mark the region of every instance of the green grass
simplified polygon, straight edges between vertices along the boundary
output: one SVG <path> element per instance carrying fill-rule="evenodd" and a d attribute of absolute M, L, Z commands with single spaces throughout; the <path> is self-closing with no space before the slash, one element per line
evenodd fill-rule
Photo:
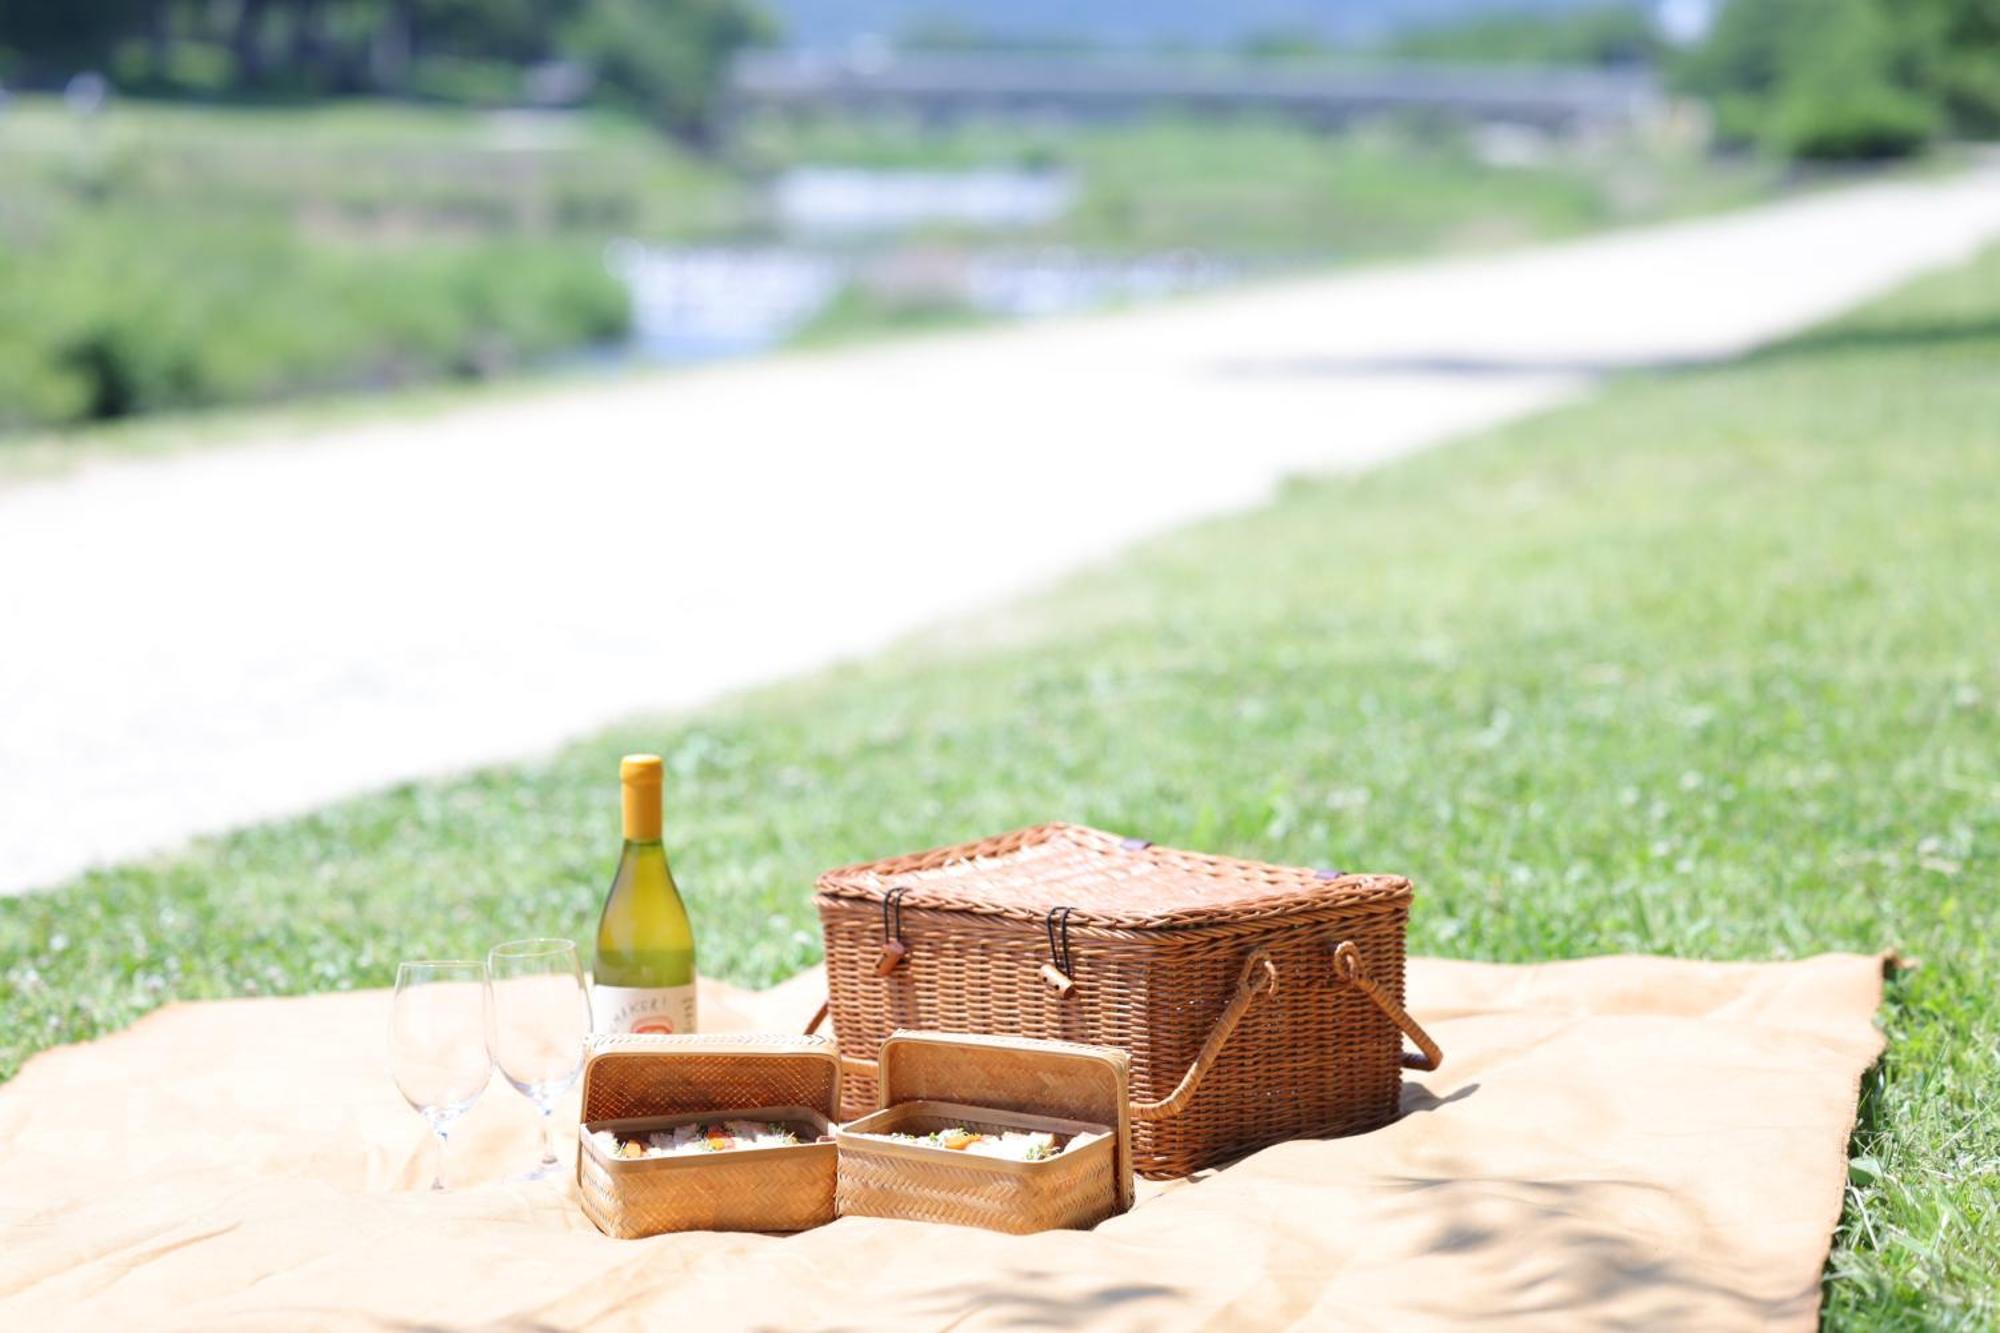
<path fill-rule="evenodd" d="M 882 121 L 824 120 L 807 127 L 754 126 L 718 160 L 698 160 L 631 120 L 608 114 L 518 114 L 352 101 L 286 108 L 118 101 L 95 120 L 78 120 L 52 98 L 22 97 L 0 119 L 0 485 L 45 477 L 92 459 L 198 446 L 434 402 L 462 402 L 475 384 L 541 378 L 579 345 L 616 338 L 627 314 L 623 295 L 598 260 L 603 241 L 618 234 L 666 242 L 766 235 L 755 201 L 760 175 L 805 161 L 944 168 L 1015 163 L 1059 164 L 1079 173 L 1083 198 L 1070 218 L 1006 244 L 1053 244 L 1108 254 L 1197 247 L 1266 274 L 1302 265 L 1488 247 L 1749 202 L 1782 186 L 1770 163 L 1710 161 L 1663 143 L 1602 146 L 1521 170 L 1483 166 L 1460 138 L 1401 127 L 1335 137 L 1264 122 L 1163 122 L 1050 132 L 974 124 L 936 133 Z M 964 307 L 854 285 L 796 338 L 803 349 L 913 333 L 982 319 Z M 972 247 L 996 238 L 934 232 L 915 244 Z"/>
<path fill-rule="evenodd" d="M 998 321 L 998 316 L 989 316 L 956 304 L 917 300 L 892 301 L 875 294 L 858 284 L 851 284 L 789 340 L 789 348 L 803 350 L 846 346 L 851 344 L 969 328 Z"/>
<path fill-rule="evenodd" d="M 1711 160 L 1688 145 L 1632 140 L 1555 151 L 1542 163 L 1507 167 L 1484 164 L 1462 135 L 1404 125 L 1336 135 L 1255 119 L 1211 121 L 1164 120 L 1039 131 L 976 122 L 942 134 L 918 125 L 879 120 L 821 119 L 806 124 L 752 123 L 742 135 L 741 153 L 749 163 L 773 167 L 803 161 L 895 168 L 958 168 L 1007 164 L 1072 170 L 1082 185 L 1078 208 L 1031 239 L 1104 254 L 1189 248 L 1237 257 L 1327 261 L 1489 248 L 1743 204 L 1770 196 L 1784 184 L 1777 164 L 1750 158 Z"/>
<path fill-rule="evenodd" d="M 724 169 L 679 150 L 634 120 L 601 113 L 499 113 L 365 101 L 340 101 L 296 107 L 233 107 L 122 100 L 88 121 L 69 114 L 57 99 L 24 97 L 0 116 L 0 166 L 11 183 L 0 216 L 33 215 L 51 189 L 79 190 L 83 204 L 126 201 L 169 212 L 283 213 L 327 239 L 398 244 L 425 237 L 626 232 L 664 238 L 709 235 L 739 223 L 744 192 Z"/>
<path fill-rule="evenodd" d="M 712 233 L 739 220 L 748 188 L 719 167 L 698 161 L 623 121 L 585 116 L 487 115 L 362 104 L 295 109 L 203 108 L 121 102 L 95 120 L 78 120 L 47 99 L 27 99 L 0 123 L 0 431 L 72 426 L 80 422 L 519 373 L 579 348 L 621 338 L 630 319 L 626 293 L 601 260 L 604 241 L 618 234 L 670 238 Z"/>
<path fill-rule="evenodd" d="M 817 955 L 808 888 L 819 868 L 1059 816 L 1218 852 L 1409 873 L 1420 882 L 1413 947 L 1454 957 L 1529 960 L 1633 950 L 1727 959 L 1898 947 L 1926 964 L 1891 988 L 1889 1058 L 1868 1083 L 1849 1208 L 1830 1270 L 1828 1321 L 1839 1327 L 1984 1327 L 2000 1318 L 1999 908 L 1992 888 L 2000 829 L 2000 374 L 2000 253 L 1781 348 L 1732 367 L 1632 378 L 1598 400 L 1352 479 L 1297 481 L 1270 507 L 1168 536 L 998 614 L 815 677 L 679 716 L 637 720 L 540 763 L 375 794 L 0 905 L 0 1075 L 46 1045 L 91 1038 L 168 999 L 386 985 L 399 957 L 468 954 L 508 934 L 587 935 L 614 854 L 616 756 L 643 747 L 668 756 L 673 853 L 697 915 L 706 969 L 740 982 L 771 982 Z"/>
<path fill-rule="evenodd" d="M 1068 246 L 1099 254 L 1201 249 L 1254 270 L 1498 246 L 1752 201 L 1781 187 L 1771 163 L 1712 161 L 1658 141 L 1566 150 L 1533 167 L 1484 165 L 1462 136 L 1404 126 L 1331 136 L 1273 123 L 1164 121 L 1059 132 L 975 125 L 939 132 L 889 122 L 831 119 L 804 126 L 754 125 L 715 159 L 698 158 L 631 120 L 604 113 L 485 112 L 362 101 L 287 107 L 203 106 L 121 99 L 95 118 L 77 118 L 51 97 L 22 97 L 0 122 L 0 471 L 45 474 L 50 456 L 105 452 L 88 434 L 102 422 L 518 375 L 624 333 L 628 298 L 600 260 L 605 240 L 771 240 L 759 193 L 762 175 L 802 162 L 948 167 L 1030 162 L 1066 166 L 1083 184 L 1072 214 L 1008 244 Z M 857 287 L 801 336 L 808 347 L 969 320 L 971 312 Z M 997 238 L 947 229 L 913 239 L 918 246 L 981 246 Z"/>

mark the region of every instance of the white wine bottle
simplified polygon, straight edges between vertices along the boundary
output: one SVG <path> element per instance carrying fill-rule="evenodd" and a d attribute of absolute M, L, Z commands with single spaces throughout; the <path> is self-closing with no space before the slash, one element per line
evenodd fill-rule
<path fill-rule="evenodd" d="M 621 762 L 624 843 L 617 869 L 603 905 L 597 932 L 592 1009 L 597 1033 L 686 1033 L 696 1031 L 697 1012 L 694 934 L 662 844 L 662 761 L 655 755 L 630 755 Z"/>

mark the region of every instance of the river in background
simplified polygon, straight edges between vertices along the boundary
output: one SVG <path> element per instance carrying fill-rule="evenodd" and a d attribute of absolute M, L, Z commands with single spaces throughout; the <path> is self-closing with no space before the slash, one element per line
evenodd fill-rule
<path fill-rule="evenodd" d="M 1072 173 L 997 168 L 950 172 L 801 167 L 775 178 L 766 197 L 773 239 L 754 243 L 676 247 L 621 240 L 607 249 L 607 263 L 631 295 L 632 327 L 627 355 L 654 363 L 692 362 L 763 352 L 791 342 L 847 297 L 888 319 L 901 312 L 1018 319 L 1080 312 L 1211 288 L 1241 276 L 1242 267 L 1188 251 L 1117 257 L 1025 244 L 1008 236 L 1060 221 L 1076 204 L 1079 185 Z"/>

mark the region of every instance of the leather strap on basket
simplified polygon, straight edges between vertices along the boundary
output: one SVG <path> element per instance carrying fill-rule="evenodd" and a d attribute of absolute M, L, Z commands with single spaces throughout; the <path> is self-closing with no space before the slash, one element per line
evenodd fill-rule
<path fill-rule="evenodd" d="M 1278 988 L 1278 972 L 1267 948 L 1258 948 L 1247 957 L 1239 974 L 1235 993 L 1216 1021 L 1197 1056 L 1180 1082 L 1166 1097 L 1152 1102 L 1134 1102 L 1131 1107 L 1132 1119 L 1142 1122 L 1158 1121 L 1176 1116 L 1193 1097 L 1209 1069 L 1217 1059 L 1250 1005 L 1263 996 L 1275 994 Z"/>
<path fill-rule="evenodd" d="M 908 948 L 902 938 L 902 897 L 907 891 L 907 885 L 888 889 L 882 899 L 882 919 L 883 943 L 876 967 L 876 975 L 886 977 L 896 970 L 908 953 Z"/>
<path fill-rule="evenodd" d="M 1422 1071 L 1433 1071 L 1441 1067 L 1442 1049 L 1415 1020 L 1369 974 L 1357 948 L 1351 941 L 1343 941 L 1334 951 L 1335 974 L 1342 981 L 1355 986 L 1419 1048 L 1420 1054 L 1403 1053 L 1401 1059 L 1404 1067 Z"/>
<path fill-rule="evenodd" d="M 1068 920 L 1073 909 L 1068 906 L 1059 906 L 1050 910 L 1045 920 L 1051 960 L 1040 969 L 1041 976 L 1056 992 L 1059 998 L 1066 998 L 1075 987 L 1073 964 L 1070 951 Z"/>
<path fill-rule="evenodd" d="M 902 908 L 901 899 L 908 887 L 904 886 L 888 889 L 882 900 L 883 944 L 876 968 L 877 976 L 888 976 L 896 969 L 907 955 L 908 949 L 901 937 Z M 830 998 L 820 1005 L 804 1029 L 804 1035 L 814 1035 L 830 1014 Z"/>

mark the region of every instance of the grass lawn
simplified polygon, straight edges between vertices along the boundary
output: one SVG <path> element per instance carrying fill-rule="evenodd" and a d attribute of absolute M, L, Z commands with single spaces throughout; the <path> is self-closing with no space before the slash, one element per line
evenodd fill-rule
<path fill-rule="evenodd" d="M 805 681 L 754 692 L 687 716 L 638 720 L 537 764 L 391 790 L 0 905 L 0 1076 L 40 1047 L 92 1037 L 167 999 L 385 985 L 399 957 L 470 954 L 509 934 L 587 935 L 615 850 L 617 755 L 645 747 L 668 756 L 671 847 L 696 912 L 706 969 L 742 982 L 770 982 L 817 955 L 808 886 L 819 868 L 1060 816 L 1215 852 L 1411 873 L 1419 882 L 1413 947 L 1440 955 L 1517 961 L 1631 950 L 1758 959 L 1895 945 L 1926 964 L 1891 987 L 1889 1058 L 1868 1085 L 1849 1207 L 1831 1269 L 1828 1320 L 1844 1326 L 1988 1326 L 2000 1316 L 1999 911 L 1992 888 L 2000 803 L 2000 253 L 1739 366 L 1632 378 L 1598 400 L 1351 479 L 1299 481 L 1268 508 L 1170 535 L 997 615 Z"/>
<path fill-rule="evenodd" d="M 613 113 L 513 113 L 367 100 L 342 100 L 296 106 L 237 106 L 117 99 L 97 116 L 80 120 L 53 97 L 23 96 L 0 113 L 0 162 L 14 187 L 0 212 L 34 221 L 37 209 L 130 203 L 163 213 L 280 210 L 326 241 L 388 244 L 499 233 L 632 232 L 661 237 L 702 235 L 738 224 L 744 200 L 727 171 L 677 148 L 639 122 Z"/>
<path fill-rule="evenodd" d="M 1026 240 L 1104 253 L 1190 249 L 1231 257 L 1320 262 L 1491 248 L 1753 203 L 1795 183 L 1775 160 L 1712 157 L 1693 144 L 1627 139 L 1551 150 L 1545 158 L 1503 166 L 1483 160 L 1468 137 L 1445 130 L 1388 125 L 1339 135 L 1254 118 L 1207 120 L 1166 118 L 1151 121 L 1038 129 L 977 121 L 943 132 L 914 123 L 833 117 L 804 122 L 748 122 L 735 153 L 752 168 L 775 169 L 798 162 L 923 169 L 1017 166 L 1066 169 L 1079 180 L 1077 207 Z"/>
<path fill-rule="evenodd" d="M 212 108 L 119 102 L 95 118 L 79 119 L 48 98 L 23 98 L 0 117 L 0 432 L 52 431 L 59 446 L 80 423 L 518 373 L 626 333 L 628 296 L 601 260 L 606 237 L 632 231 L 697 231 L 730 195 L 724 174 L 612 120 L 501 117 L 405 107 Z M 26 452 L 47 455 L 51 437 L 33 436 Z M 22 448 L 0 440 L 0 456 Z"/>
<path fill-rule="evenodd" d="M 805 162 L 950 168 L 1038 162 L 1075 172 L 1080 199 L 1068 216 L 1035 231 L 1001 235 L 938 229 L 872 244 L 932 249 L 1055 245 L 1102 255 L 1199 249 L 1256 272 L 1350 260 L 1500 246 L 1751 202 L 1794 184 L 1774 162 L 1710 159 L 1691 144 L 1637 139 L 1564 148 L 1517 166 L 1485 163 L 1464 136 L 1399 128 L 1332 136 L 1272 123 L 1168 121 L 1056 131 L 970 125 L 943 131 L 848 120 L 754 127 L 705 156 L 672 143 L 634 119 L 606 113 L 487 112 L 353 100 L 291 107 L 207 106 L 122 99 L 83 119 L 54 98 L 25 96 L 0 111 L 0 474 L 44 473 L 73 453 L 140 448 L 153 434 L 106 429 L 102 423 L 521 376 L 625 336 L 632 316 L 628 294 L 602 262 L 605 241 L 778 243 L 764 194 L 767 176 Z M 801 340 L 820 344 L 966 320 L 970 309 L 915 310 L 857 288 L 833 306 Z"/>

